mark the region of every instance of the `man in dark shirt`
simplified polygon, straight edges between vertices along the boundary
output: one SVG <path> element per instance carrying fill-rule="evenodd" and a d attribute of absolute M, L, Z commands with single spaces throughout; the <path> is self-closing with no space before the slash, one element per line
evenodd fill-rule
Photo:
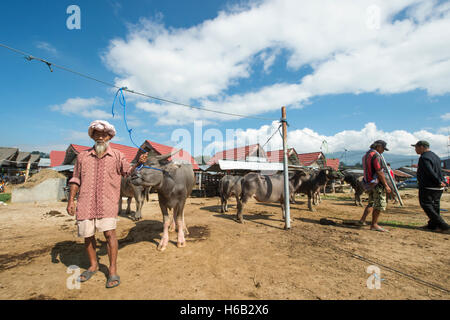
<path fill-rule="evenodd" d="M 440 199 L 446 184 L 442 172 L 440 164 L 440 158 L 429 149 L 430 145 L 427 141 L 419 141 L 413 145 L 417 154 L 421 155 L 418 164 L 417 177 L 419 188 L 419 201 L 422 208 L 429 218 L 428 224 L 421 229 L 423 229 L 446 233 L 450 231 L 450 227 L 443 219 L 440 214 Z"/>
<path fill-rule="evenodd" d="M 386 146 L 386 142 L 382 140 L 377 140 L 370 146 L 370 150 L 366 153 L 362 160 L 363 161 L 364 177 L 366 184 L 373 184 L 373 187 L 368 191 L 369 197 L 369 201 L 359 222 L 363 226 L 366 219 L 369 214 L 372 214 L 372 219 L 371 230 L 384 232 L 388 231 L 378 225 L 378 219 L 381 211 L 386 211 L 386 193 L 391 193 L 391 189 L 388 185 L 386 177 L 382 167 L 380 158 L 382 153 L 389 150 Z"/>

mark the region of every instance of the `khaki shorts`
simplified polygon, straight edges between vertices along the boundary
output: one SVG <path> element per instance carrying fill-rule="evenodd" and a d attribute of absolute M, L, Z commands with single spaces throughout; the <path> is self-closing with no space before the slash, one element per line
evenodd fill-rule
<path fill-rule="evenodd" d="M 77 220 L 78 234 L 79 238 L 80 237 L 86 238 L 94 236 L 96 230 L 100 232 L 103 232 L 116 229 L 117 222 L 117 218 L 100 218 L 102 219 L 81 220 Z"/>
<path fill-rule="evenodd" d="M 370 191 L 369 192 L 368 207 L 372 207 L 377 210 L 384 211 L 385 211 L 387 206 L 386 195 L 386 191 L 384 187 L 380 184 L 376 186 Z"/>

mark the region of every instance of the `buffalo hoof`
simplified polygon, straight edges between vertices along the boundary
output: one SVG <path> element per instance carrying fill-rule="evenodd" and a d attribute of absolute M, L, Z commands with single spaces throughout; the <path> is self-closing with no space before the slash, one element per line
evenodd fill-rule
<path fill-rule="evenodd" d="M 244 221 L 241 219 L 235 218 L 234 221 L 238 222 L 236 223 L 244 224 Z"/>
<path fill-rule="evenodd" d="M 160 242 L 160 243 L 157 248 L 157 250 L 161 252 L 166 250 L 167 246 L 167 244 L 163 244 L 163 242 Z"/>
<path fill-rule="evenodd" d="M 157 248 L 158 251 L 164 251 L 166 248 L 168 244 L 169 240 L 168 236 L 167 238 L 163 237 L 160 242 Z"/>
<path fill-rule="evenodd" d="M 183 242 L 177 242 L 177 247 L 179 248 L 186 247 L 186 242 L 185 241 Z"/>

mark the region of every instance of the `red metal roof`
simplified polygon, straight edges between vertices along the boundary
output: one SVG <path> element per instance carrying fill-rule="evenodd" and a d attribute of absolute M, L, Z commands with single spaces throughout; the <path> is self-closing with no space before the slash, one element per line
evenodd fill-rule
<path fill-rule="evenodd" d="M 413 177 L 413 176 L 402 171 L 398 170 L 393 170 L 395 176 L 407 178 L 409 178 Z"/>
<path fill-rule="evenodd" d="M 338 170 L 340 161 L 338 160 L 340 159 L 327 159 L 326 164 L 326 166 L 330 167 L 335 170 Z"/>
<path fill-rule="evenodd" d="M 191 163 L 194 170 L 198 170 L 199 166 L 198 165 L 194 159 L 190 154 L 190 153 L 182 149 L 180 151 L 168 159 L 169 160 L 182 160 Z M 173 147 L 164 145 L 159 143 L 147 140 L 145 141 L 149 144 L 161 155 L 165 154 L 170 153 L 176 149 Z"/>
<path fill-rule="evenodd" d="M 278 150 L 274 151 L 268 151 L 266 152 L 269 162 L 283 162 L 283 150 Z"/>
<path fill-rule="evenodd" d="M 115 149 L 123 153 L 126 159 L 131 163 L 134 159 L 139 149 L 134 147 L 114 143 L 110 143 L 111 148 Z M 199 169 L 198 165 L 193 158 L 187 151 L 182 150 L 168 160 L 175 160 L 177 159 L 184 160 L 192 164 L 194 170 Z M 146 140 L 159 154 L 166 154 L 172 152 L 174 148 L 169 146 Z M 90 149 L 91 147 L 84 146 L 72 144 L 73 149 L 78 153 Z"/>
<path fill-rule="evenodd" d="M 111 148 L 115 149 L 123 153 L 126 159 L 130 162 L 134 159 L 138 150 L 138 148 L 123 145 L 114 143 L 110 143 Z M 71 146 L 73 147 L 76 152 L 77 153 L 81 153 L 79 152 L 87 150 L 89 149 L 93 147 L 91 147 L 78 145 L 72 144 Z"/>
<path fill-rule="evenodd" d="M 51 151 L 50 154 L 50 166 L 53 167 L 59 166 L 63 163 L 66 153 L 65 151 Z"/>
<path fill-rule="evenodd" d="M 258 148 L 259 148 L 259 144 L 255 144 L 253 145 L 249 145 L 247 146 L 230 149 L 218 152 L 209 160 L 207 164 L 210 165 L 217 163 L 218 163 L 218 160 L 244 160 Z"/>
<path fill-rule="evenodd" d="M 283 150 L 281 149 L 282 150 L 268 151 L 266 152 L 267 158 L 269 162 L 283 162 Z M 292 153 L 295 153 L 295 149 L 293 148 L 289 149 L 288 150 L 288 156 L 292 156 Z"/>
<path fill-rule="evenodd" d="M 308 166 L 315 162 L 316 161 L 322 156 L 322 152 L 311 152 L 313 153 L 308 153 L 298 154 L 298 157 L 301 165 Z"/>
<path fill-rule="evenodd" d="M 114 149 L 118 150 L 123 153 L 126 159 L 131 163 L 139 149 L 137 148 L 123 145 L 114 143 L 110 143 L 110 146 Z"/>

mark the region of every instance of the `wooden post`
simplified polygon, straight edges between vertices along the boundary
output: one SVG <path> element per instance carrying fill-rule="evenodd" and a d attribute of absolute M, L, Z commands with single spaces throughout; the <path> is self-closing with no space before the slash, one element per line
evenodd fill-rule
<path fill-rule="evenodd" d="M 287 129 L 286 112 L 286 108 L 282 106 L 282 117 L 281 121 L 282 123 L 283 145 L 283 157 L 284 179 L 284 192 L 285 198 L 284 196 L 285 216 L 285 230 L 290 229 L 290 204 L 289 183 L 288 166 L 287 143 Z"/>
<path fill-rule="evenodd" d="M 31 157 L 27 164 L 26 172 L 25 177 L 25 183 L 28 179 L 29 174 L 31 163 Z"/>

